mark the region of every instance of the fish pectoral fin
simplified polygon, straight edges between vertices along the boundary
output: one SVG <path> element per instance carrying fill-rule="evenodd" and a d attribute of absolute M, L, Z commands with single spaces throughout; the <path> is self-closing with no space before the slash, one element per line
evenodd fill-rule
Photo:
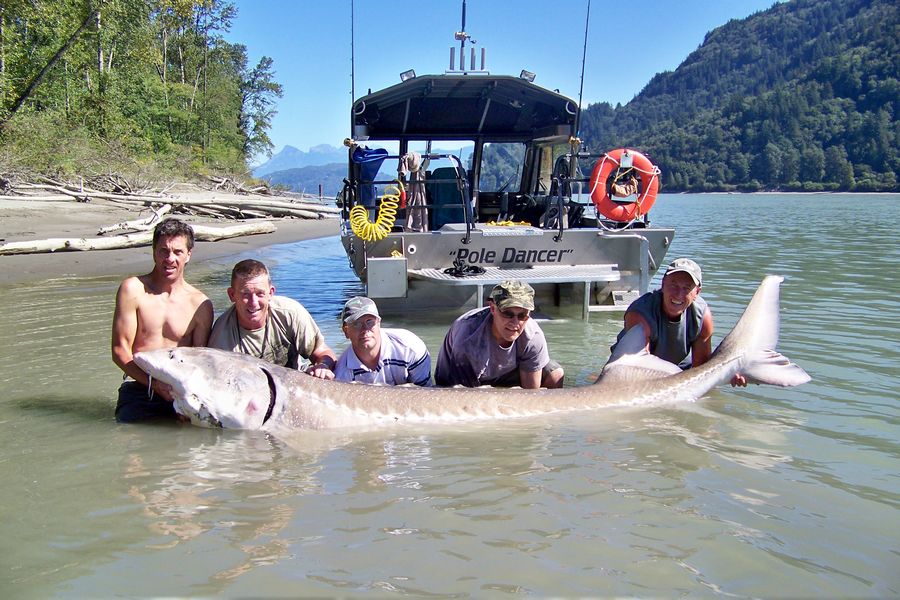
<path fill-rule="evenodd" d="M 787 387 L 796 386 L 810 381 L 811 377 L 800 367 L 781 354 L 773 350 L 763 350 L 748 356 L 747 365 L 742 367 L 740 373 L 746 377 L 749 383 L 766 384 Z"/>

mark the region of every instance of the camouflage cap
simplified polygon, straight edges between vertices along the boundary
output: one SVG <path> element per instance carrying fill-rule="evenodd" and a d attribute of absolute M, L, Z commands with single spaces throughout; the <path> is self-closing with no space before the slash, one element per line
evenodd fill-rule
<path fill-rule="evenodd" d="M 534 309 L 534 289 L 528 284 L 524 282 L 516 280 L 507 280 L 495 286 L 490 293 L 490 298 L 495 304 L 499 310 L 504 310 L 510 307 L 520 307 L 530 311 Z"/>
<path fill-rule="evenodd" d="M 354 322 L 366 315 L 371 315 L 376 317 L 380 317 L 377 307 L 374 302 L 369 298 L 361 296 L 350 298 L 345 304 L 340 315 L 341 322 L 349 324 Z"/>
<path fill-rule="evenodd" d="M 665 273 L 666 276 L 672 273 L 679 272 L 686 272 L 698 287 L 702 284 L 702 275 L 700 266 L 693 260 L 686 258 L 678 258 L 670 263 Z"/>

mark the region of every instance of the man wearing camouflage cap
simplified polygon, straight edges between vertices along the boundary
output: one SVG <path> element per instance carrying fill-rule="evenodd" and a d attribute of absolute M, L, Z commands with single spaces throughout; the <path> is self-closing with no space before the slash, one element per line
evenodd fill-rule
<path fill-rule="evenodd" d="M 648 351 L 656 356 L 679 366 L 683 369 L 699 366 L 708 360 L 711 354 L 711 340 L 714 328 L 712 313 L 704 299 L 700 295 L 702 280 L 701 267 L 694 261 L 687 258 L 678 258 L 670 263 L 664 275 L 660 289 L 643 295 L 629 305 L 624 317 L 624 326 L 617 339 L 617 344 L 632 327 L 639 326 L 643 328 Z M 738 373 L 732 380 L 732 385 L 746 386 L 746 379 Z"/>
<path fill-rule="evenodd" d="M 509 280 L 496 285 L 491 292 L 488 307 L 469 311 L 455 321 L 446 335 L 438 357 L 434 382 L 439 386 L 462 385 L 470 388 L 485 385 L 534 389 L 539 387 L 554 388 L 562 387 L 564 375 L 562 367 L 550 358 L 545 337 L 539 325 L 529 318 L 534 306 L 534 289 L 525 282 Z"/>

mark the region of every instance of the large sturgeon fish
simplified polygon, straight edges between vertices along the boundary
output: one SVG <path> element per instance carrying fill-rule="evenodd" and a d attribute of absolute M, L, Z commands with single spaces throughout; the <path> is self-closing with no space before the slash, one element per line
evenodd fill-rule
<path fill-rule="evenodd" d="M 625 335 L 594 385 L 554 390 L 535 390 L 488 388 L 425 388 L 414 386 L 378 386 L 325 381 L 242 354 L 204 348 L 179 348 L 140 352 L 134 360 L 150 376 L 172 386 L 176 411 L 198 425 L 240 429 L 287 430 L 369 426 L 398 423 L 448 422 L 521 417 L 566 411 L 589 410 L 602 407 L 670 403 L 695 400 L 740 372 L 752 382 L 786 386 L 798 385 L 811 380 L 805 371 L 774 350 L 779 334 L 779 287 L 784 278 L 770 275 L 763 280 L 734 329 L 725 337 L 706 364 L 685 371 L 644 351 L 642 334 Z"/>

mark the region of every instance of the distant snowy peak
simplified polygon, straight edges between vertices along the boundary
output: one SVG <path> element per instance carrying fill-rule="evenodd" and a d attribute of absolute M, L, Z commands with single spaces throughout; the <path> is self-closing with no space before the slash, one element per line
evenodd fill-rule
<path fill-rule="evenodd" d="M 260 177 L 274 172 L 309 166 L 318 166 L 335 163 L 344 163 L 347 159 L 347 149 L 335 147 L 328 144 L 322 144 L 311 147 L 307 153 L 295 147 L 287 145 L 269 160 L 253 169 L 254 177 Z"/>

